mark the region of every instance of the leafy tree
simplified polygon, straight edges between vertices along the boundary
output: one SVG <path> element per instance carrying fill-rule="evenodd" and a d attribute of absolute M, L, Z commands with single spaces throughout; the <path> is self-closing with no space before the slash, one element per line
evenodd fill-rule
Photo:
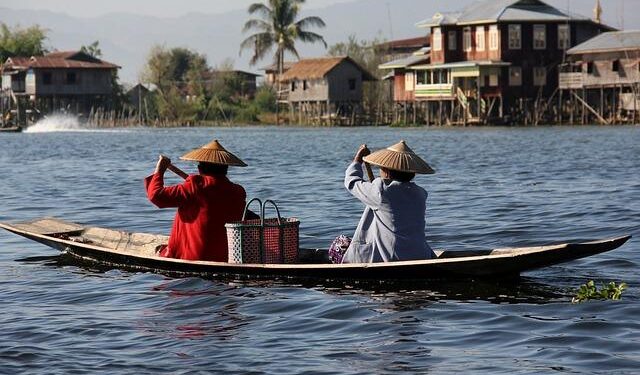
<path fill-rule="evenodd" d="M 254 3 L 249 6 L 248 14 L 261 17 L 249 19 L 244 25 L 243 32 L 254 30 L 258 31 L 244 40 L 241 45 L 241 50 L 248 49 L 253 50 L 253 55 L 250 61 L 251 66 L 255 64 L 275 48 L 275 54 L 274 59 L 278 67 L 278 71 L 281 72 L 285 52 L 289 52 L 299 59 L 299 55 L 295 45 L 296 41 L 314 43 L 319 42 L 328 47 L 323 37 L 315 32 L 307 31 L 312 27 L 325 27 L 325 22 L 317 16 L 312 16 L 299 19 L 300 9 L 306 0 L 269 0 L 264 3 Z"/>
<path fill-rule="evenodd" d="M 265 85 L 261 86 L 256 93 L 254 100 L 254 104 L 259 112 L 274 112 L 276 108 L 276 96 L 274 91 L 272 87 Z"/>
<path fill-rule="evenodd" d="M 155 106 L 160 116 L 170 120 L 196 121 L 206 109 L 209 101 L 206 85 L 209 69 L 205 56 L 194 51 L 184 48 L 176 48 L 168 49 L 163 46 L 152 46 L 147 62 L 141 76 L 143 81 L 153 83 L 158 87 Z"/>
<path fill-rule="evenodd" d="M 46 39 L 46 30 L 37 25 L 26 28 L 22 28 L 18 26 L 11 28 L 4 23 L 0 23 L 0 61 L 3 62 L 9 57 L 18 56 L 37 56 L 42 55 L 47 52 L 44 43 Z"/>
<path fill-rule="evenodd" d="M 102 56 L 102 52 L 99 46 L 99 41 L 97 40 L 87 46 L 81 46 L 80 51 L 85 53 L 91 56 L 96 58 L 100 58 Z"/>

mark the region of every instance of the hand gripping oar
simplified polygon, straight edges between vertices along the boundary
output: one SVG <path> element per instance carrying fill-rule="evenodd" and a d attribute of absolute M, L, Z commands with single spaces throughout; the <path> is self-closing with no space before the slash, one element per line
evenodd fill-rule
<path fill-rule="evenodd" d="M 172 164 L 169 164 L 167 168 L 167 169 L 171 171 L 180 177 L 186 180 L 187 179 L 189 175 L 176 166 Z M 162 157 L 166 157 L 167 156 L 161 155 Z"/>

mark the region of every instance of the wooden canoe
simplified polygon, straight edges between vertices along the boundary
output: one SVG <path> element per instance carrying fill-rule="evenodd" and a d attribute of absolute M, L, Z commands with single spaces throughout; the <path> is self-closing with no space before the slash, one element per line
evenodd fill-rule
<path fill-rule="evenodd" d="M 463 277 L 484 277 L 489 278 L 517 276 L 522 272 L 589 256 L 612 250 L 624 244 L 632 236 L 626 236 L 596 241 L 542 246 L 472 251 L 436 251 L 437 258 L 426 260 L 365 264 L 329 264 L 326 250 L 310 249 L 300 249 L 300 264 L 237 264 L 203 261 L 190 261 L 158 257 L 155 252 L 157 248 L 167 242 L 168 236 L 140 233 L 134 233 L 98 227 L 85 226 L 53 218 L 42 218 L 29 221 L 13 223 L 0 223 L 0 227 L 19 235 L 65 252 L 78 260 L 93 262 L 109 267 L 140 271 L 148 271 L 177 276 L 194 276 L 212 278 L 223 275 L 236 275 L 254 277 L 290 277 L 299 278 L 392 280 L 397 279 L 425 279 Z"/>
<path fill-rule="evenodd" d="M 22 131 L 22 128 L 19 126 L 12 126 L 10 127 L 0 127 L 0 133 L 17 133 Z"/>

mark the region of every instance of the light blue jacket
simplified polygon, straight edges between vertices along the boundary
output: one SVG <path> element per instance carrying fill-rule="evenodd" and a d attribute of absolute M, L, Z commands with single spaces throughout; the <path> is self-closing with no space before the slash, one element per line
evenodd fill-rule
<path fill-rule="evenodd" d="M 378 177 L 372 183 L 364 181 L 362 164 L 353 162 L 346 170 L 344 184 L 348 191 L 366 206 L 350 245 L 343 258 L 343 263 L 364 263 L 427 259 L 431 258 L 433 253 L 426 241 L 425 234 L 425 217 L 427 193 L 424 189 L 412 182 L 385 181 Z"/>

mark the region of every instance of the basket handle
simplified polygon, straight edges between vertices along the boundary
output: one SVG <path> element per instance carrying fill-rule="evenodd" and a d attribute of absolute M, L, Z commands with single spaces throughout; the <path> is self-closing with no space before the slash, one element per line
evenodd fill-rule
<path fill-rule="evenodd" d="M 259 207 L 262 207 L 262 215 L 261 219 L 263 224 L 264 218 L 264 206 L 262 202 L 259 198 L 253 198 L 246 204 L 243 213 L 242 220 L 243 222 L 246 218 L 247 213 L 249 210 L 249 206 L 250 206 L 252 202 L 257 201 L 259 205 Z"/>
<path fill-rule="evenodd" d="M 264 226 L 265 210 L 267 204 L 269 203 L 275 208 L 277 215 L 278 224 L 280 227 L 281 223 L 281 218 L 279 210 L 277 206 L 274 201 L 267 199 L 261 205 L 261 225 Z"/>

